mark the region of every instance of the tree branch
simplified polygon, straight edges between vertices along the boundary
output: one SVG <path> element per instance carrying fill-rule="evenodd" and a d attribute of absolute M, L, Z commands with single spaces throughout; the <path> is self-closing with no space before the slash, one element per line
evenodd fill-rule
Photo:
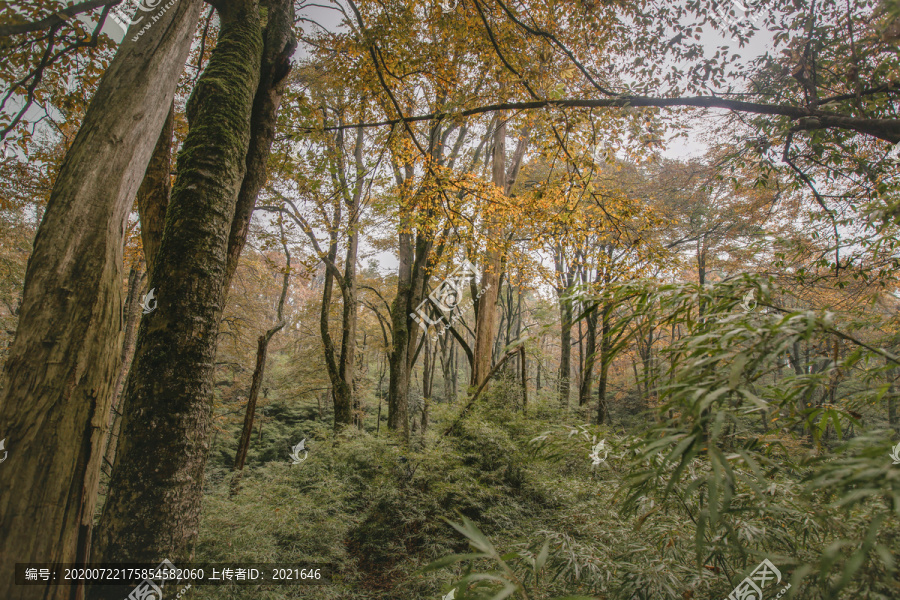
<path fill-rule="evenodd" d="M 363 127 L 391 126 L 396 124 L 466 116 L 510 110 L 532 110 L 550 108 L 695 107 L 700 108 L 718 108 L 739 112 L 764 115 L 783 116 L 799 121 L 794 129 L 799 130 L 826 129 L 831 128 L 851 130 L 893 143 L 900 143 L 900 119 L 877 119 L 853 117 L 820 110 L 814 110 L 801 107 L 739 101 L 712 96 L 663 98 L 643 96 L 621 96 L 613 99 L 584 99 L 540 100 L 520 102 L 505 102 L 473 108 L 454 113 L 440 111 L 422 115 L 410 116 L 370 123 L 328 127 L 321 130 L 330 130 Z M 320 131 L 312 128 L 300 128 L 301 131 Z"/>
<path fill-rule="evenodd" d="M 83 13 L 89 12 L 101 7 L 114 6 L 119 4 L 124 0 L 87 0 L 87 1 L 67 7 L 37 21 L 11 25 L 4 25 L 0 26 L 0 36 L 9 36 L 51 29 L 69 20 L 73 17 Z"/>

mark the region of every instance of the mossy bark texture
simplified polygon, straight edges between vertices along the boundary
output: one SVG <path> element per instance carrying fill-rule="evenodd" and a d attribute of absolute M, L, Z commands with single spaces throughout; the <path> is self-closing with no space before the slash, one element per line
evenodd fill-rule
<path fill-rule="evenodd" d="M 246 167 L 252 109 L 260 74 L 263 44 L 260 11 L 254 0 L 234 0 L 217 4 L 221 26 L 217 46 L 188 103 L 189 132 L 177 159 L 176 179 L 149 285 L 156 290 L 158 308 L 143 318 L 136 353 L 126 388 L 122 433 L 107 500 L 95 537 L 94 561 L 136 561 L 156 564 L 166 557 L 177 565 L 189 560 L 198 534 L 203 471 L 207 456 L 212 404 L 212 377 L 217 335 L 224 301 L 230 231 Z M 105 598 L 112 589 L 99 586 L 91 591 L 91 598 Z"/>

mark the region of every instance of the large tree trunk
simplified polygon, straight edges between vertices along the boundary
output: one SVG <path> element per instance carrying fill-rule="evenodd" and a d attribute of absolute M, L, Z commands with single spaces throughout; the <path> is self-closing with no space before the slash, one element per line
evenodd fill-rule
<path fill-rule="evenodd" d="M 95 544 L 96 559 L 156 563 L 165 557 L 177 564 L 190 560 L 198 533 L 204 467 L 208 454 L 212 399 L 212 377 L 219 323 L 227 290 L 231 244 L 230 237 L 247 168 L 252 119 L 271 117 L 257 113 L 258 99 L 273 87 L 270 70 L 260 82 L 263 50 L 260 9 L 255 0 L 232 0 L 217 3 L 221 27 L 217 45 L 187 105 L 189 131 L 177 160 L 177 176 L 166 218 L 165 229 L 149 285 L 157 290 L 158 308 L 142 321 L 133 368 L 126 387 L 123 434 Z M 275 31 L 285 11 L 272 6 L 268 12 L 269 32 Z M 113 588 L 95 586 L 92 598 L 113 598 Z"/>
<path fill-rule="evenodd" d="M 330 332 L 330 314 L 335 280 L 336 262 L 338 247 L 338 231 L 334 228 L 330 233 L 329 249 L 325 260 L 326 266 L 320 315 L 320 335 L 322 339 L 326 367 L 333 391 L 334 415 L 334 427 L 336 431 L 351 422 L 352 382 L 345 380 L 345 366 L 343 358 L 346 353 L 346 348 L 342 348 L 339 356 Z M 334 209 L 333 221 L 335 228 L 342 220 L 341 202 L 336 198 Z M 342 323 L 342 338 L 346 338 L 347 328 L 347 306 L 344 302 L 344 319 Z M 339 281 L 339 287 L 343 290 L 345 286 L 344 282 Z"/>
<path fill-rule="evenodd" d="M 359 240 L 359 222 L 365 173 L 363 161 L 363 151 L 364 137 L 363 128 L 358 128 L 354 150 L 355 182 L 352 194 L 348 193 L 348 186 L 342 170 L 340 172 L 342 188 L 348 213 L 348 235 L 343 277 L 341 288 L 343 299 L 341 348 L 340 361 L 333 383 L 335 387 L 335 430 L 351 423 L 355 399 L 354 386 L 356 359 L 356 336 L 358 313 L 357 273 L 356 268 Z M 341 154 L 344 150 L 342 135 L 338 139 Z"/>
<path fill-rule="evenodd" d="M 5 365 L 3 393 L 0 397 L 0 430 L 6 438 L 10 457 L 3 465 L 4 489 L 16 491 L 0 496 L 0 598 L 69 598 L 67 586 L 14 586 L 13 568 L 16 562 L 71 562 L 87 560 L 112 389 L 119 366 L 122 313 L 122 252 L 125 221 L 161 128 L 185 62 L 200 7 L 200 0 L 181 0 L 134 44 L 127 35 L 97 90 L 78 133 L 60 169 L 28 263 L 17 332 Z"/>

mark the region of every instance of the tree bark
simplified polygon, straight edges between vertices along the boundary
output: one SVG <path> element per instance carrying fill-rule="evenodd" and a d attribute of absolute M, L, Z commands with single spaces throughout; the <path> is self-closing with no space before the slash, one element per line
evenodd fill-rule
<path fill-rule="evenodd" d="M 888 371 L 888 376 L 891 380 L 887 399 L 888 403 L 888 416 L 889 426 L 898 434 L 900 434 L 900 416 L 898 416 L 897 403 L 897 389 L 895 383 L 897 377 L 898 369 L 892 369 Z"/>
<path fill-rule="evenodd" d="M 143 288 L 144 272 L 140 265 L 132 265 L 129 275 L 128 293 L 125 304 L 125 327 L 119 371 L 114 388 L 108 427 L 109 433 L 106 440 L 106 449 L 104 455 L 104 464 L 107 469 L 111 469 L 114 458 L 121 420 L 120 400 L 124 385 L 125 379 L 129 370 L 134 353 L 141 312 L 140 296 Z"/>
<path fill-rule="evenodd" d="M 523 413 L 526 412 L 528 400 L 527 387 L 527 367 L 525 347 L 523 344 L 520 348 L 521 376 L 521 380 L 523 401 Z"/>
<path fill-rule="evenodd" d="M 189 561 L 198 535 L 203 473 L 208 452 L 212 402 L 212 376 L 219 324 L 227 286 L 232 227 L 247 168 L 252 119 L 259 116 L 254 109 L 258 90 L 268 92 L 271 79 L 261 79 L 263 39 L 259 6 L 254 0 L 233 0 L 216 3 L 221 25 L 217 46 L 187 105 L 189 131 L 177 161 L 177 175 L 166 217 L 165 229 L 149 285 L 157 289 L 158 307 L 141 324 L 134 364 L 126 388 L 123 434 L 95 544 L 96 560 L 156 563 L 165 557 L 176 564 Z M 115 587 L 94 586 L 91 598 L 114 598 Z M 280 11 L 269 8 L 269 33 L 277 27 Z"/>
<path fill-rule="evenodd" d="M 27 267 L 18 328 L 4 370 L 5 387 L 0 398 L 0 429 L 6 437 L 10 458 L 3 466 L 5 493 L 0 499 L 0 598 L 69 599 L 67 586 L 15 586 L 13 572 L 15 562 L 76 562 L 88 559 L 105 432 L 121 350 L 123 240 L 125 221 L 161 128 L 185 62 L 200 8 L 200 0 L 181 0 L 135 44 L 126 37 L 102 79 L 54 185 Z"/>
<path fill-rule="evenodd" d="M 152 155 L 137 195 L 137 201 L 141 227 L 141 237 L 148 274 L 152 273 L 155 259 L 161 242 L 165 223 L 165 217 L 171 193 L 171 153 L 174 131 L 174 102 L 170 108 L 155 148 Z"/>
<path fill-rule="evenodd" d="M 584 363 L 582 374 L 581 385 L 579 395 L 579 406 L 583 406 L 590 402 L 591 398 L 593 383 L 593 378 L 596 354 L 596 334 L 598 314 L 596 309 L 590 312 L 585 318 L 587 331 L 586 336 Z"/>
<path fill-rule="evenodd" d="M 608 418 L 606 398 L 609 365 L 611 364 L 611 351 L 612 347 L 610 317 L 609 316 L 612 309 L 611 305 L 607 303 L 602 306 L 600 318 L 601 333 L 600 354 L 601 358 L 600 371 L 598 379 L 598 401 L 597 424 L 603 424 Z"/>
<path fill-rule="evenodd" d="M 500 241 L 500 227 L 490 216 L 487 220 L 487 245 L 482 269 L 481 290 L 484 290 L 476 305 L 476 315 L 474 360 L 471 384 L 475 386 L 481 386 L 491 368 L 494 341 L 497 331 L 497 303 L 499 298 L 501 267 L 501 249 L 496 246 Z M 501 115 L 494 133 L 492 160 L 492 180 L 502 193 L 506 193 L 506 124 Z"/>

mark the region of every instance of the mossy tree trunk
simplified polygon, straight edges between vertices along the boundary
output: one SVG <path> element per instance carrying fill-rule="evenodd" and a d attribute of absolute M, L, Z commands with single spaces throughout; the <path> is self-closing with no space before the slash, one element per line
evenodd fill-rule
<path fill-rule="evenodd" d="M 73 562 L 87 560 L 111 398 L 121 359 L 123 241 L 125 222 L 167 112 L 186 59 L 200 7 L 200 0 L 182 0 L 135 44 L 127 35 L 101 82 L 57 176 L 26 271 L 19 323 L 3 372 L 4 384 L 0 402 L 0 428 L 10 456 L 3 466 L 3 492 L 0 499 L 0 598 L 35 599 L 70 598 L 68 586 L 14 586 L 13 568 L 16 562 Z"/>
<path fill-rule="evenodd" d="M 221 25 L 217 46 L 187 105 L 189 132 L 177 160 L 176 179 L 149 287 L 157 289 L 158 309 L 143 319 L 134 363 L 126 388 L 123 434 L 94 548 L 96 560 L 158 563 L 164 557 L 178 564 L 190 560 L 198 534 L 203 472 L 208 453 L 212 398 L 212 375 L 219 323 L 228 286 L 242 248 L 258 190 L 265 180 L 265 165 L 273 135 L 287 59 L 295 46 L 291 32 L 292 4 L 286 0 L 273 1 L 268 10 L 265 49 L 263 53 L 263 15 L 255 0 L 225 0 L 215 3 Z M 102 585 L 91 590 L 91 599 L 112 597 Z"/>

